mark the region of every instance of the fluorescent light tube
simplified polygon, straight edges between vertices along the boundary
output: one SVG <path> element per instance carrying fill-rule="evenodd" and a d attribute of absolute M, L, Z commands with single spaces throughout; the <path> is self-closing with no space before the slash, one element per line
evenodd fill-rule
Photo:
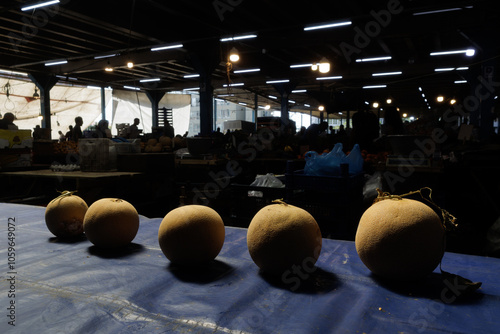
<path fill-rule="evenodd" d="M 139 87 L 129 86 L 125 86 L 127 85 L 123 86 L 123 88 L 127 89 L 134 90 L 138 91 L 141 90 Z"/>
<path fill-rule="evenodd" d="M 314 64 L 311 63 L 309 64 L 300 64 L 290 65 L 290 68 L 295 68 L 310 67 Z"/>
<path fill-rule="evenodd" d="M 374 57 L 370 58 L 356 59 L 356 62 L 367 62 L 378 61 L 389 60 L 393 58 L 390 56 L 382 56 L 380 57 Z"/>
<path fill-rule="evenodd" d="M 201 76 L 198 74 L 191 74 L 189 75 L 185 75 L 184 78 L 193 78 Z"/>
<path fill-rule="evenodd" d="M 305 26 L 304 31 L 308 31 L 322 29 L 332 28 L 342 26 L 350 25 L 353 23 L 350 21 L 345 21 L 343 22 L 338 22 L 326 24 L 324 24 L 313 26 L 306 27 Z"/>
<path fill-rule="evenodd" d="M 467 49 L 465 50 L 458 50 L 448 51 L 432 52 L 431 51 L 430 56 L 434 56 L 447 55 L 459 54 L 463 53 L 467 56 L 472 56 L 475 54 L 475 50 L 473 49 Z"/>
<path fill-rule="evenodd" d="M 462 10 L 462 8 L 449 8 L 447 9 L 443 9 L 430 11 L 420 12 L 413 13 L 414 16 L 422 15 L 433 14 L 441 13 L 445 12 L 456 11 Z"/>
<path fill-rule="evenodd" d="M 5 70 L 0 69 L 0 73 L 11 75 L 25 76 L 29 76 L 28 75 L 27 73 L 19 72 L 15 71 Z"/>
<path fill-rule="evenodd" d="M 266 84 L 284 83 L 288 83 L 289 81 L 288 79 L 285 79 L 281 80 L 276 80 L 266 81 Z"/>
<path fill-rule="evenodd" d="M 255 34 L 247 34 L 249 35 L 244 35 L 232 37 L 229 37 L 220 39 L 221 42 L 233 41 L 237 40 L 250 39 L 255 38 L 258 36 Z"/>
<path fill-rule="evenodd" d="M 393 72 L 385 72 L 377 73 L 373 73 L 372 76 L 383 76 L 396 75 L 400 75 L 403 73 L 400 71 L 397 71 Z"/>
<path fill-rule="evenodd" d="M 94 58 L 95 60 L 100 59 L 108 58 L 117 56 L 120 54 L 107 54 L 109 55 L 95 56 Z"/>
<path fill-rule="evenodd" d="M 231 84 L 228 84 L 230 85 L 224 84 L 223 87 L 233 87 L 242 86 L 245 84 L 243 83 L 235 83 Z"/>
<path fill-rule="evenodd" d="M 272 95 L 268 95 L 268 98 L 275 99 L 279 99 L 277 97 Z"/>
<path fill-rule="evenodd" d="M 182 89 L 185 91 L 199 90 L 201 88 L 199 87 L 194 87 L 192 88 L 188 88 Z"/>
<path fill-rule="evenodd" d="M 295 93 L 305 93 L 308 91 L 305 89 L 301 89 L 303 90 L 293 90 L 290 92 Z"/>
<path fill-rule="evenodd" d="M 260 70 L 260 68 L 256 68 L 252 69 L 238 70 L 234 71 L 235 74 L 246 73 L 255 72 L 259 72 Z"/>
<path fill-rule="evenodd" d="M 34 9 L 51 5 L 56 4 L 61 2 L 58 0 L 51 0 L 53 1 L 48 1 L 31 5 L 29 6 L 23 7 L 22 6 L 21 11 L 27 11 L 33 9 Z"/>
<path fill-rule="evenodd" d="M 367 85 L 369 86 L 364 86 L 361 88 L 366 89 L 370 89 L 381 88 L 385 88 L 388 86 L 386 85 Z"/>
<path fill-rule="evenodd" d="M 149 79 L 144 79 L 140 80 L 141 83 L 150 82 L 157 82 L 162 80 L 159 78 L 151 78 Z"/>
<path fill-rule="evenodd" d="M 467 80 L 458 80 L 453 82 L 456 84 L 462 84 L 467 83 Z"/>
<path fill-rule="evenodd" d="M 440 72 L 451 71 L 455 70 L 455 68 L 437 68 L 433 70 L 436 72 Z"/>
<path fill-rule="evenodd" d="M 333 80 L 342 79 L 342 76 L 331 76 L 329 77 L 319 77 L 315 79 L 317 80 Z"/>
<path fill-rule="evenodd" d="M 58 60 L 60 61 L 56 61 L 45 63 L 45 66 L 53 66 L 58 65 L 65 64 L 69 61 L 65 60 Z"/>
<path fill-rule="evenodd" d="M 183 44 L 174 44 L 172 45 L 159 46 L 157 47 L 151 48 L 151 51 L 158 51 L 177 48 L 182 48 L 183 46 Z"/>

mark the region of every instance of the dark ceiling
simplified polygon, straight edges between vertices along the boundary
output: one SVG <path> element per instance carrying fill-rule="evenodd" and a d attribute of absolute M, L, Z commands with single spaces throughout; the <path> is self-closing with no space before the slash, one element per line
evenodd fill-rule
<path fill-rule="evenodd" d="M 173 91 L 199 86 L 199 79 L 183 77 L 200 71 L 196 64 L 213 65 L 212 84 L 218 96 L 227 94 L 226 58 L 229 50 L 235 46 L 242 57 L 232 70 L 258 68 L 259 72 L 243 74 L 230 73 L 230 82 L 245 84 L 229 90 L 234 96 L 224 98 L 237 102 L 244 102 L 254 106 L 256 93 L 260 104 L 273 104 L 279 107 L 279 101 L 268 99 L 269 95 L 279 96 L 278 89 L 265 81 L 280 79 L 290 79 L 289 87 L 307 92 L 290 94 L 291 108 L 304 110 L 325 104 L 329 113 L 358 109 L 366 102 L 382 101 L 389 97 L 402 109 L 418 114 L 429 108 L 418 88 L 421 87 L 433 108 L 436 94 L 459 98 L 471 93 L 471 85 L 453 83 L 458 80 L 470 80 L 479 74 L 484 66 L 498 63 L 499 10 L 496 1 L 430 1 L 426 0 L 342 1 L 297 1 L 231 0 L 182 1 L 136 0 L 113 1 L 105 0 L 62 0 L 58 5 L 22 12 L 20 7 L 37 1 L 15 0 L 1 0 L 0 5 L 0 68 L 14 71 L 58 75 L 59 80 L 73 84 L 107 86 L 122 90 L 124 86 L 139 87 L 143 90 Z M 290 65 L 318 62 L 324 57 L 333 64 L 330 73 L 321 75 L 308 68 L 290 68 Z M 304 26 L 350 20 L 350 25 L 327 29 L 304 31 Z M 471 58 L 464 55 L 430 56 L 430 52 L 468 49 L 473 48 L 477 51 Z M 219 42 L 220 38 L 237 36 L 256 33 L 257 38 L 228 42 Z M 391 55 L 391 60 L 357 63 L 356 59 Z M 152 47 L 181 43 L 182 48 L 151 52 Z M 435 68 L 454 68 L 467 66 L 469 70 L 436 72 Z M 400 75 L 373 77 L 372 73 L 400 71 Z M 68 60 L 65 65 L 45 66 L 48 61 Z M 385 84 L 386 88 L 366 89 L 362 86 Z M 158 82 L 141 83 L 140 79 L 161 78 Z M 341 79 L 317 80 L 317 77 L 343 76 Z M 423 15 L 414 14 L 436 10 L 445 11 Z M 110 73 L 103 71 L 108 64 L 115 69 Z M 135 65 L 131 70 L 125 65 L 131 59 Z M 94 59 L 112 53 L 115 57 Z"/>

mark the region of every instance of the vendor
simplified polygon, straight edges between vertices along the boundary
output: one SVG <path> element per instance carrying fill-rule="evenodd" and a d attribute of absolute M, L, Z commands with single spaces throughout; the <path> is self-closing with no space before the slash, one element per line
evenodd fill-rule
<path fill-rule="evenodd" d="M 140 122 L 139 118 L 135 118 L 134 121 L 134 122 L 129 128 L 129 138 L 131 139 L 135 139 L 139 137 L 141 130 L 138 129 L 138 124 L 139 126 Z"/>
<path fill-rule="evenodd" d="M 18 130 L 18 127 L 12 122 L 16 119 L 15 118 L 14 114 L 10 113 L 6 113 L 2 119 L 0 119 L 0 129 L 9 130 Z"/>

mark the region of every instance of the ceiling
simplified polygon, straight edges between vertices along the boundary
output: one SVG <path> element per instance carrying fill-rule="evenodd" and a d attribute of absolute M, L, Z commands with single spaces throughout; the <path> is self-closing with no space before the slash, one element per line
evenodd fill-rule
<path fill-rule="evenodd" d="M 498 43 L 500 15 L 495 1 L 432 1 L 425 0 L 343 1 L 322 1 L 312 0 L 305 2 L 250 0 L 165 1 L 155 0 L 61 0 L 60 4 L 28 11 L 21 11 L 20 7 L 37 2 L 32 0 L 2 0 L 0 4 L 0 69 L 36 74 L 57 75 L 60 82 L 78 85 L 110 86 L 116 89 L 132 86 L 145 90 L 172 91 L 200 87 L 199 78 L 187 78 L 183 76 L 200 72 L 200 67 L 213 69 L 211 77 L 215 95 L 236 102 L 244 102 L 253 108 L 256 98 L 259 105 L 269 104 L 279 109 L 280 101 L 269 96 L 280 97 L 280 88 L 306 91 L 288 95 L 291 110 L 316 110 L 320 104 L 325 105 L 328 113 L 334 115 L 341 111 L 354 110 L 374 101 L 382 102 L 389 97 L 403 110 L 418 115 L 435 106 L 435 98 L 438 94 L 459 99 L 471 93 L 471 85 L 453 83 L 458 80 L 470 80 L 477 76 L 483 65 L 497 64 L 499 54 Z M 291 68 L 290 65 L 316 63 L 325 57 L 333 66 L 328 74 L 320 74 L 309 67 Z M 467 49 L 474 48 L 476 52 L 471 58 L 464 55 L 430 56 L 430 52 Z M 228 51 L 234 47 L 238 48 L 240 59 L 227 76 L 226 65 Z M 305 26 L 346 21 L 352 24 L 332 28 L 304 31 Z M 256 34 L 255 38 L 220 43 L 220 38 Z M 151 52 L 152 47 L 182 43 L 182 48 Z M 355 62 L 359 59 L 390 55 L 390 60 L 371 62 Z M 456 68 L 468 66 L 468 70 L 436 72 L 435 68 Z M 398 75 L 373 77 L 373 73 L 400 71 Z M 290 80 L 286 85 L 273 85 L 265 82 L 280 79 Z M 258 67 L 258 72 L 239 74 L 233 71 Z M 66 64 L 49 66 L 44 63 L 66 59 Z M 363 89 L 364 85 L 382 85 L 386 88 Z M 414 14 L 437 10 L 445 11 L 423 15 Z M 161 78 L 154 82 L 139 82 L 149 78 Z M 114 68 L 113 73 L 103 70 L 108 65 Z M 135 66 L 130 69 L 126 64 L 131 59 Z M 332 76 L 342 76 L 336 79 L 317 80 Z M 243 86 L 224 87 L 229 82 Z M 111 54 L 115 57 L 100 58 Z"/>

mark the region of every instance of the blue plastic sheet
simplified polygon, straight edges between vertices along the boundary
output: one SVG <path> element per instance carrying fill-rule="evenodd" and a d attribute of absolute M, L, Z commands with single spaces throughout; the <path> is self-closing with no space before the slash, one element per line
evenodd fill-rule
<path fill-rule="evenodd" d="M 343 147 L 342 143 L 337 143 L 330 152 L 321 154 L 321 155 L 314 151 L 305 152 L 305 161 L 304 174 L 312 176 L 340 176 L 343 174 L 342 165 L 346 165 L 347 169 L 346 174 L 356 175 L 363 172 L 363 168 L 364 162 L 359 145 L 355 144 L 347 156 L 343 151 Z"/>
<path fill-rule="evenodd" d="M 290 273 L 280 280 L 261 274 L 247 252 L 245 229 L 227 227 L 225 244 L 220 254 L 209 267 L 188 271 L 171 265 L 159 248 L 156 235 L 162 218 L 150 219 L 142 217 L 139 232 L 132 245 L 123 252 L 111 253 L 98 250 L 85 239 L 68 242 L 54 238 L 46 228 L 44 221 L 44 208 L 22 205 L 0 204 L 1 221 L 0 240 L 1 279 L 0 284 L 0 333 L 277 333 L 497 333 L 500 326 L 500 259 L 445 253 L 442 265 L 445 270 L 484 284 L 471 296 L 460 296 L 453 281 L 444 286 L 437 271 L 423 282 L 406 285 L 389 284 L 374 277 L 359 260 L 353 242 L 324 239 L 320 257 L 315 268 L 306 267 Z M 12 270 L 8 268 L 8 218 L 15 218 L 15 256 Z M 15 300 L 15 327 L 8 324 L 9 304 Z M 15 298 L 9 297 L 8 290 L 14 288 Z"/>

